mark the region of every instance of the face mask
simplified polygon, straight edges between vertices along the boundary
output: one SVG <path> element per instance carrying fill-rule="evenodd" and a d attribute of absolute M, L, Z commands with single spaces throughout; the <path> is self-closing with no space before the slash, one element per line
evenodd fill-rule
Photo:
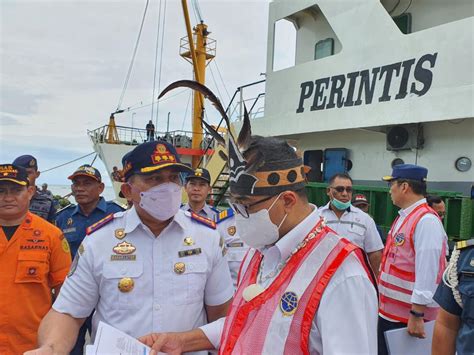
<path fill-rule="evenodd" d="M 141 198 L 139 204 L 146 212 L 156 219 L 161 221 L 165 221 L 173 217 L 179 211 L 181 202 L 181 186 L 175 183 L 167 182 L 153 187 L 146 191 L 140 193 Z"/>
<path fill-rule="evenodd" d="M 336 209 L 341 211 L 345 210 L 351 206 L 351 201 L 346 202 L 342 202 L 334 198 L 331 201 L 331 203 Z"/>
<path fill-rule="evenodd" d="M 268 245 L 274 244 L 279 238 L 279 229 L 287 217 L 287 213 L 277 227 L 270 219 L 269 212 L 278 199 L 278 197 L 272 204 L 269 209 L 263 209 L 255 213 L 249 214 L 248 219 L 239 214 L 236 215 L 236 228 L 239 232 L 239 235 L 243 242 L 250 246 L 250 247 L 258 249 Z"/>

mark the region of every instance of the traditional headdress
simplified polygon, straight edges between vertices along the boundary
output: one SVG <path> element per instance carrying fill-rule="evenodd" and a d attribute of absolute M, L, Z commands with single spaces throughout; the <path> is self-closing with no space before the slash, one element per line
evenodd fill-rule
<path fill-rule="evenodd" d="M 205 98 L 209 99 L 219 112 L 225 121 L 228 128 L 229 136 L 227 145 L 222 136 L 212 127 L 201 118 L 202 123 L 209 132 L 216 140 L 220 144 L 226 147 L 228 151 L 228 163 L 230 172 L 229 177 L 229 184 L 232 193 L 244 196 L 255 195 L 272 195 L 289 190 L 299 190 L 305 186 L 305 171 L 302 159 L 297 157 L 295 152 L 295 158 L 282 161 L 272 161 L 266 160 L 264 155 L 257 151 L 253 157 L 248 161 L 244 158 L 244 154 L 251 145 L 252 141 L 250 121 L 248 113 L 244 106 L 244 115 L 242 128 L 237 139 L 232 135 L 230 127 L 230 121 L 219 99 L 205 86 L 197 82 L 189 80 L 181 80 L 171 84 L 162 91 L 158 98 L 160 98 L 173 89 L 180 87 L 186 87 L 196 90 L 202 94 Z M 289 148 L 289 144 L 281 140 L 282 148 Z"/>

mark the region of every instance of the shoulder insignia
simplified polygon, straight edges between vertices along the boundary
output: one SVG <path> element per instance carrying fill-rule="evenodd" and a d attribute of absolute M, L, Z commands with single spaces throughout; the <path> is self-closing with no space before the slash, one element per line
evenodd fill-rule
<path fill-rule="evenodd" d="M 470 240 L 465 240 L 457 242 L 456 245 L 456 249 L 460 250 L 461 249 L 468 248 L 466 247 L 474 246 L 474 239 L 468 239 Z"/>
<path fill-rule="evenodd" d="M 108 202 L 116 205 L 120 207 L 122 210 L 123 211 L 127 210 L 127 207 L 129 207 L 119 202 L 114 200 L 115 201 L 106 201 Z"/>
<path fill-rule="evenodd" d="M 101 228 L 105 225 L 112 221 L 114 218 L 114 214 L 109 214 L 104 218 L 93 224 L 86 229 L 86 235 L 89 235 Z"/>
<path fill-rule="evenodd" d="M 190 212 L 190 217 L 197 222 L 206 226 L 213 229 L 216 229 L 216 222 L 211 219 L 202 216 L 197 214 L 194 212 Z"/>
<path fill-rule="evenodd" d="M 218 224 L 223 221 L 229 218 L 234 216 L 234 212 L 232 208 L 228 208 L 228 209 L 222 211 L 217 215 L 216 216 L 216 223 Z"/>

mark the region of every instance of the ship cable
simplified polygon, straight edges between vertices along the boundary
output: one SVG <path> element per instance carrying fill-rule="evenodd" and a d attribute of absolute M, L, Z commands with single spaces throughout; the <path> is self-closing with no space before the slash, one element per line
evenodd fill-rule
<path fill-rule="evenodd" d="M 165 0 L 164 4 L 163 17 L 162 34 L 161 39 L 160 58 L 160 62 L 158 74 L 158 92 L 162 91 L 161 90 L 162 69 L 164 46 L 164 34 L 165 30 L 166 14 L 166 6 L 167 4 L 166 0 Z M 157 103 L 156 115 L 155 122 L 157 128 L 158 126 L 158 113 L 160 100 L 158 100 Z"/>
<path fill-rule="evenodd" d="M 49 171 L 54 170 L 61 167 L 72 163 L 85 158 L 94 154 L 96 154 L 95 152 L 91 152 L 91 153 L 85 155 L 70 161 L 59 165 L 45 170 L 42 170 L 41 173 L 44 173 Z M 94 159 L 95 161 L 95 158 Z"/>
<path fill-rule="evenodd" d="M 117 107 L 116 111 L 119 111 L 123 101 L 124 97 L 128 84 L 131 74 L 136 55 L 142 32 L 143 27 L 145 20 L 148 7 L 149 3 L 149 0 L 146 0 L 146 3 L 138 35 L 135 45 L 131 60 L 126 77 L 124 85 Z"/>
<path fill-rule="evenodd" d="M 159 0 L 159 8 L 158 23 L 156 37 L 155 53 L 154 62 L 153 86 L 152 95 L 151 120 L 155 119 L 154 118 L 154 107 L 156 102 L 156 115 L 155 126 L 158 127 L 158 121 L 159 101 L 153 99 L 155 99 L 158 63 L 158 54 L 160 50 L 160 61 L 158 79 L 158 91 L 160 90 L 161 72 L 163 53 L 164 30 L 165 28 L 166 4 L 166 0 L 165 0 L 163 12 L 163 25 L 162 22 L 162 0 Z M 161 51 L 160 48 L 160 31 L 161 33 Z"/>

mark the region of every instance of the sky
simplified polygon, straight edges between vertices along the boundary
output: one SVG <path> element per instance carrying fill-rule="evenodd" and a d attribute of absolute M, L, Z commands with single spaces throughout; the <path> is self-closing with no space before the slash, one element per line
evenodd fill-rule
<path fill-rule="evenodd" d="M 79 165 L 93 162 L 94 154 L 60 168 L 50 169 L 91 153 L 93 149 L 87 131 L 107 124 L 109 116 L 118 106 L 145 7 L 146 0 L 41 1 L 1 0 L 0 8 L 0 163 L 8 163 L 21 154 L 32 154 L 37 158 L 41 175 L 37 183 L 69 185 L 67 178 Z M 196 24 L 200 14 L 211 32 L 209 36 L 217 41 L 217 54 L 215 62 L 208 64 L 207 83 L 226 105 L 238 86 L 264 79 L 266 59 L 268 8 L 268 0 L 243 1 L 239 0 L 199 0 L 198 11 L 192 6 L 193 1 L 188 3 L 192 25 Z M 154 69 L 157 31 L 161 4 L 161 26 L 164 30 L 163 43 L 159 43 L 158 68 L 161 60 L 161 77 L 156 79 L 155 97 L 158 97 L 158 81 L 162 89 L 173 81 L 192 78 L 192 66 L 179 56 L 180 38 L 186 35 L 180 0 L 170 0 L 162 0 L 150 0 L 132 74 L 120 108 L 129 109 L 115 118 L 118 125 L 144 128 L 151 115 L 151 103 L 153 96 Z M 190 105 L 190 91 L 178 89 L 159 104 L 157 132 L 166 130 L 166 117 L 170 111 L 170 130 L 178 129 L 191 130 Z M 219 117 L 208 107 L 208 120 L 212 123 L 218 122 Z M 94 164 L 106 176 L 104 165 L 97 159 Z"/>

